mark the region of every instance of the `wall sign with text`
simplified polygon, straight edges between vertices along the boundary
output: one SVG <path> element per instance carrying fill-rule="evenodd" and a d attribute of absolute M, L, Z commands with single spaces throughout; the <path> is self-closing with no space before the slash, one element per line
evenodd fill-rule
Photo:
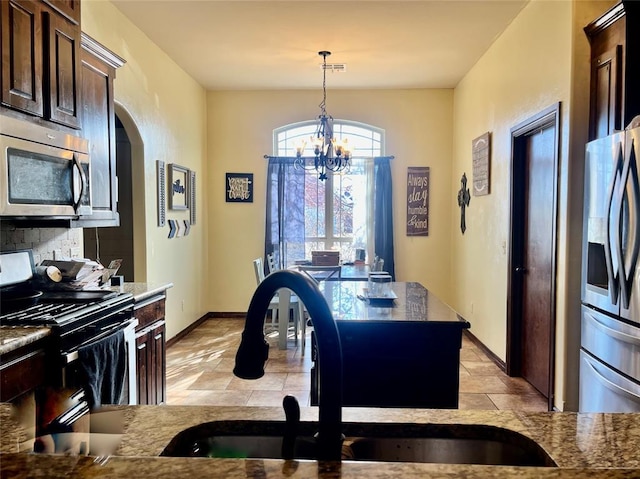
<path fill-rule="evenodd" d="M 430 167 L 408 167 L 407 186 L 407 236 L 428 236 L 429 198 L 429 179 Z"/>
<path fill-rule="evenodd" d="M 479 196 L 488 195 L 490 192 L 490 160 L 491 148 L 490 133 L 488 132 L 472 141 L 473 182 L 473 196 Z"/>
<path fill-rule="evenodd" d="M 253 173 L 226 173 L 226 202 L 246 202 L 248 203 L 253 202 Z"/>

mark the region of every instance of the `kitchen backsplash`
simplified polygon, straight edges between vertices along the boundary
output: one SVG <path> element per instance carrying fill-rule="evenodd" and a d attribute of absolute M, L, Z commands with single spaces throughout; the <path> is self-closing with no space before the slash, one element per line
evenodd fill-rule
<path fill-rule="evenodd" d="M 0 223 L 0 251 L 9 251 L 25 249 L 32 249 L 34 258 L 34 264 L 38 264 L 44 259 L 55 259 L 61 257 L 83 257 L 83 249 L 82 228 L 22 228 L 5 221 Z"/>

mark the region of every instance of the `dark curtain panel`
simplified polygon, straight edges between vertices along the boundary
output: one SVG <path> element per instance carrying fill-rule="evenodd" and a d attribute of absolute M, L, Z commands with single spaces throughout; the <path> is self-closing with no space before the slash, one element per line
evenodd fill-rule
<path fill-rule="evenodd" d="M 305 171 L 294 167 L 292 159 L 284 158 L 269 158 L 267 181 L 267 200 L 265 234 L 265 258 L 268 253 L 274 252 L 277 267 L 281 268 L 297 259 L 304 259 L 304 234 L 305 230 L 304 215 L 304 203 Z"/>
<path fill-rule="evenodd" d="M 383 158 L 375 158 L 374 166 L 375 184 L 374 213 L 375 235 L 375 245 L 374 250 L 376 255 L 384 260 L 384 269 L 392 276 L 392 280 L 395 281 L 394 249 L 393 238 L 392 195 L 392 185 L 390 160 L 387 156 Z"/>

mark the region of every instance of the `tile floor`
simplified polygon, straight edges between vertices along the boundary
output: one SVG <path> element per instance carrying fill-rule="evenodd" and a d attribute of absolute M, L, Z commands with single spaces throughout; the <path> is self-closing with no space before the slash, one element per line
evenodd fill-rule
<path fill-rule="evenodd" d="M 244 323 L 243 319 L 212 318 L 206 321 L 168 349 L 167 354 L 167 388 L 168 404 L 189 405 L 279 406 L 285 394 L 293 394 L 302 405 L 310 405 L 310 372 L 311 366 L 310 341 L 307 337 L 305 355 L 301 354 L 300 343 L 296 346 L 293 336 L 288 339 L 288 350 L 278 350 L 277 345 L 277 333 L 267 336 L 270 343 L 269 357 L 263 378 L 249 381 L 236 378 L 232 373 L 236 353 Z M 459 409 L 547 411 L 547 400 L 522 378 L 510 378 L 467 338 L 463 337 L 461 353 Z"/>

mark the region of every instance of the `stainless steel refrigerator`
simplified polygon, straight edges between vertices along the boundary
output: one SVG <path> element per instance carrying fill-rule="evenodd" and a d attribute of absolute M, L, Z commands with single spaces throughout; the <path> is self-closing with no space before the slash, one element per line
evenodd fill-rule
<path fill-rule="evenodd" d="M 640 270 L 638 263 L 640 248 L 640 185 L 638 175 L 638 159 L 640 155 L 640 127 L 614 134 L 588 143 L 586 149 L 584 226 L 582 274 L 582 307 L 579 410 L 583 412 L 640 412 Z"/>

